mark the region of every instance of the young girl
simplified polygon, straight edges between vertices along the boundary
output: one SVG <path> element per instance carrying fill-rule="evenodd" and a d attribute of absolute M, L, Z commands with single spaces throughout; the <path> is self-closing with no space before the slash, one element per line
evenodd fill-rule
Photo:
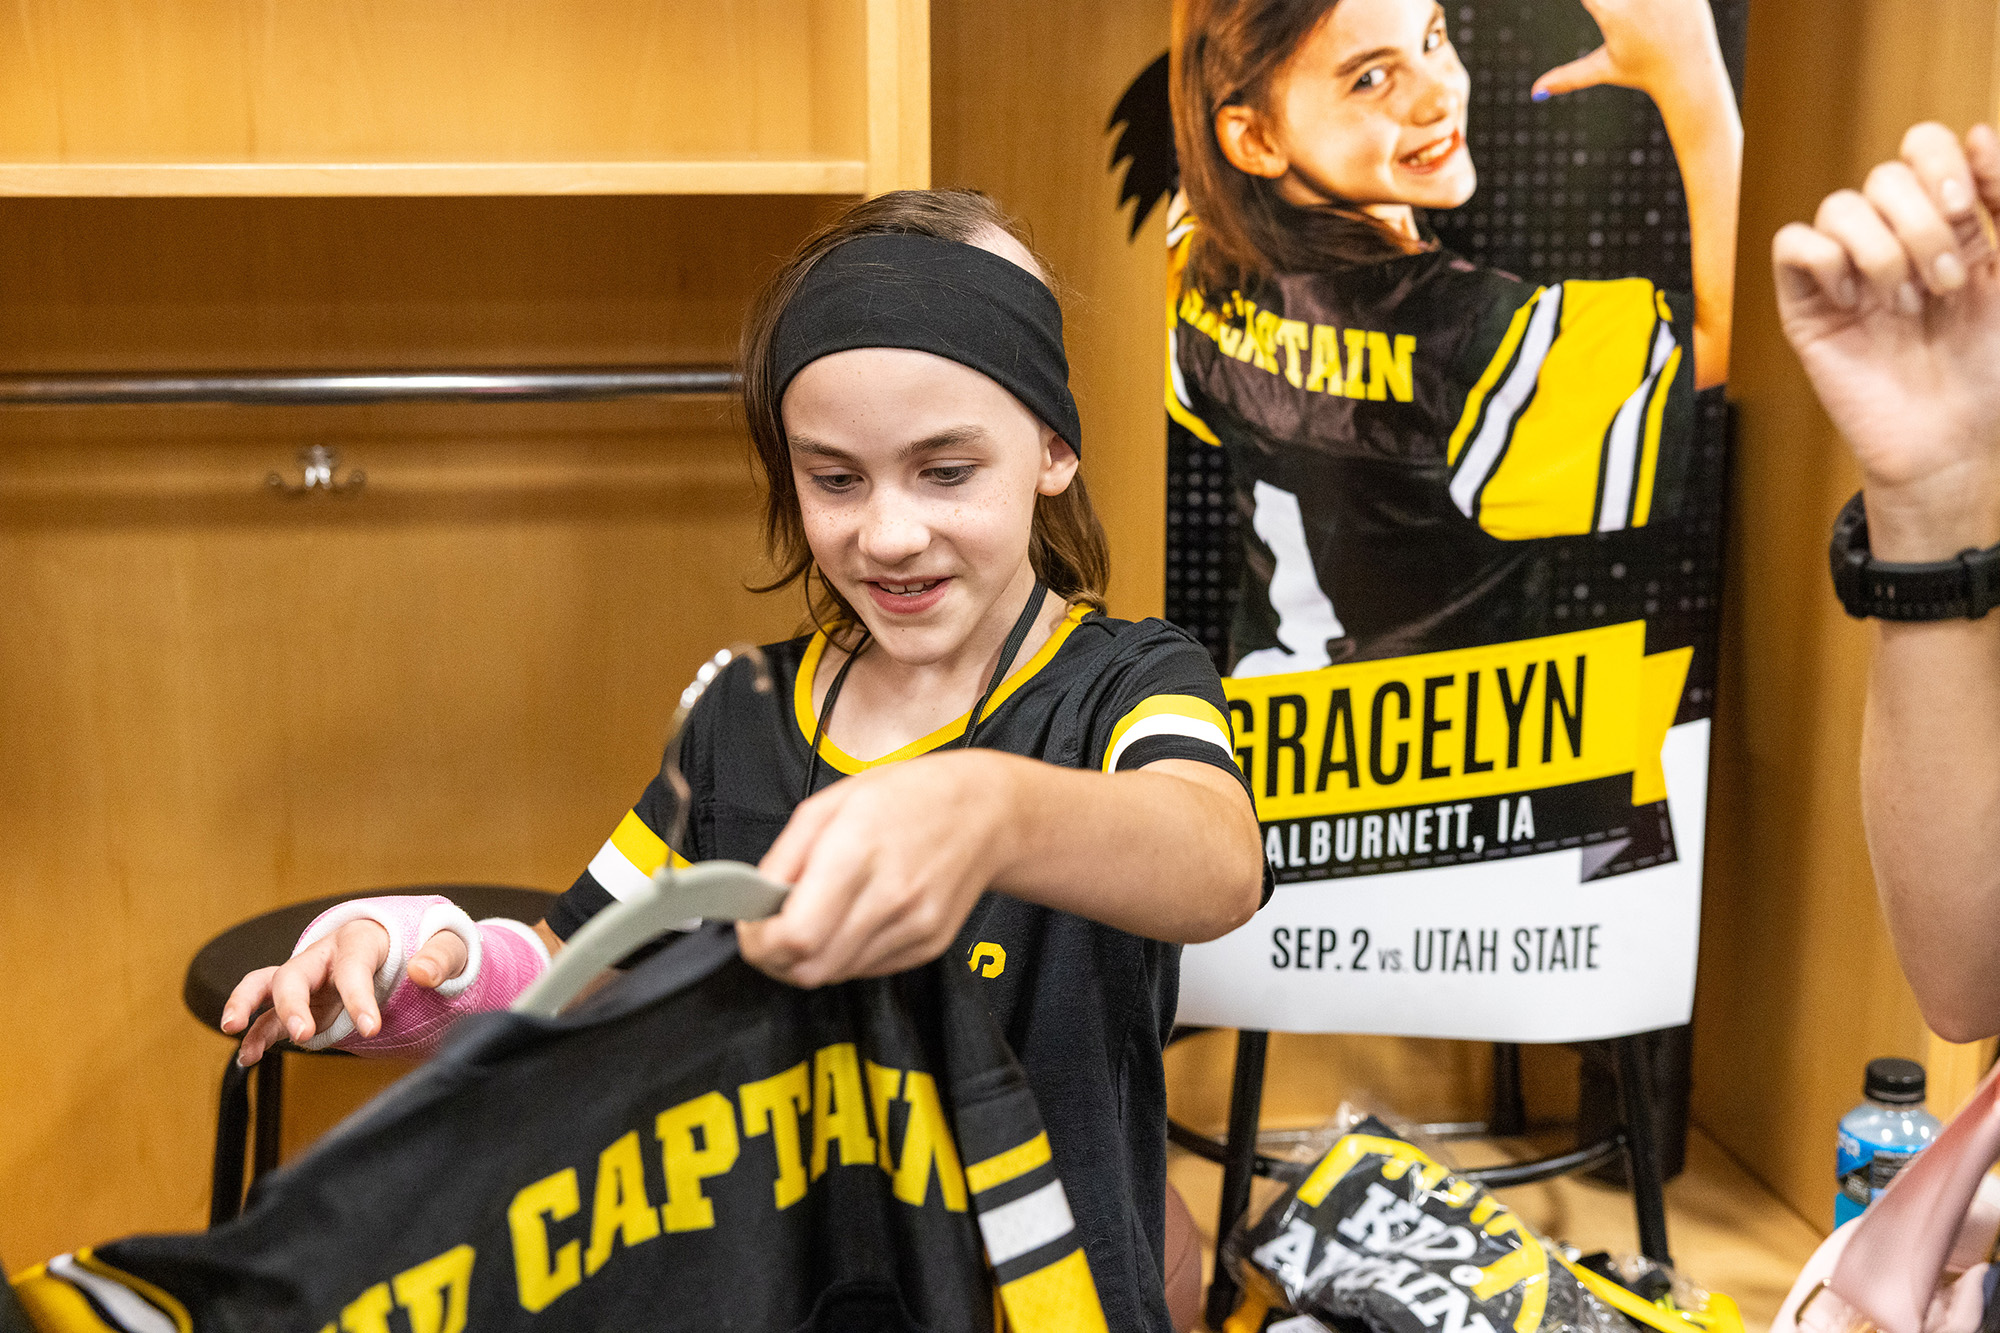
<path fill-rule="evenodd" d="M 700 699 L 681 736 L 688 809 L 657 778 L 543 924 L 473 923 L 440 899 L 381 899 L 345 904 L 310 927 L 291 963 L 246 976 L 224 1013 L 248 1063 L 281 1037 L 364 1050 L 422 1050 L 461 1011 L 506 1005 L 585 919 L 648 878 L 666 858 L 748 860 L 793 889 L 779 916 L 737 928 L 743 957 L 776 978 L 807 987 L 910 969 L 949 951 L 972 964 L 1037 1096 L 1111 1327 L 1167 1328 L 1162 1282 L 1165 1110 L 1161 1049 L 1176 1007 L 1179 943 L 1214 938 L 1244 922 L 1259 903 L 1262 856 L 1248 792 L 1237 772 L 1217 674 L 1197 645 L 1164 623 L 1112 621 L 1101 612 L 1108 553 L 1077 469 L 1080 432 L 1061 342 L 1060 312 L 1036 262 L 982 195 L 906 191 L 862 203 L 812 239 L 776 276 L 750 317 L 744 341 L 745 408 L 767 492 L 766 529 L 783 584 L 806 582 L 818 632 L 766 649 L 777 699 L 733 666 Z M 664 841 L 677 815 L 686 817 L 682 846 Z"/>
<path fill-rule="evenodd" d="M 1526 637 L 1548 588 L 1532 540 L 1635 528 L 1672 511 L 1686 464 L 1692 392 L 1726 377 L 1741 131 L 1707 0 L 1583 0 L 1604 34 L 1603 47 L 1538 79 L 1534 100 L 1602 83 L 1641 89 L 1657 102 L 1683 174 L 1692 234 L 1694 297 L 1660 292 L 1642 278 L 1534 285 L 1450 255 L 1424 234 L 1417 210 L 1457 208 L 1473 194 L 1477 176 L 1465 142 L 1469 81 L 1436 0 L 1180 0 L 1175 13 L 1171 81 L 1186 214 L 1169 222 L 1174 255 L 1168 411 L 1199 439 L 1226 447 L 1239 508 L 1248 521 L 1246 584 L 1233 634 L 1234 675 L 1267 674 Z"/>

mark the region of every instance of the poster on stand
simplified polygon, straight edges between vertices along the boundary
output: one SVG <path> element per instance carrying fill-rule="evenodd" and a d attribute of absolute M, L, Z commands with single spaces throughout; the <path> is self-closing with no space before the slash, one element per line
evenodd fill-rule
<path fill-rule="evenodd" d="M 1167 210 L 1168 618 L 1201 636 L 1223 671 L 1239 761 L 1255 793 L 1275 895 L 1246 927 L 1183 953 L 1181 1023 L 1523 1041 L 1583 1040 L 1677 1025 L 1689 1019 L 1697 950 L 1728 427 L 1724 402 L 1740 132 L 1736 104 L 1746 0 L 1174 0 L 1171 51 L 1136 80 L 1112 118 L 1134 233 L 1153 206 Z"/>

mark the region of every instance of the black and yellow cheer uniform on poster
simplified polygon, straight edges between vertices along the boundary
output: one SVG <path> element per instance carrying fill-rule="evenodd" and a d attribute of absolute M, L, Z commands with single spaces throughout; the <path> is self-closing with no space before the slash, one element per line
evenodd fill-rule
<path fill-rule="evenodd" d="M 1243 589 L 1231 635 L 1232 675 L 1263 675 L 1532 637 L 1552 578 L 1537 541 L 1639 528 L 1672 515 L 1680 503 L 1693 432 L 1692 299 L 1636 278 L 1532 284 L 1439 249 L 1329 273 L 1279 273 L 1243 291 L 1201 293 L 1181 281 L 1197 222 L 1182 216 L 1170 228 L 1167 407 L 1171 418 L 1207 444 L 1224 447 L 1247 546 Z"/>
<path fill-rule="evenodd" d="M 803 991 L 768 978 L 741 961 L 731 928 L 713 924 L 650 957 L 557 1019 L 495 1012 L 466 1017 L 430 1060 L 291 1163 L 259 1181 L 242 1216 L 206 1232 L 128 1239 L 60 1256 L 17 1277 L 13 1287 L 32 1333 L 530 1333 L 534 1330 L 847 1333 L 859 1330 L 995 1333 L 1002 1303 L 1008 1327 L 1023 1333 L 1069 1333 L 1135 1326 L 1105 1322 L 1033 1097 L 966 971 L 952 958 L 893 977 Z"/>
<path fill-rule="evenodd" d="M 1161 1053 L 1178 1001 L 1179 947 L 990 893 L 974 909 L 951 955 L 969 967 L 1033 1088 L 1111 1328 L 1168 1329 L 1162 1280 L 1166 1113 Z M 1209 763 L 1237 775 L 1219 682 L 1208 655 L 1182 632 L 1159 621 L 1125 622 L 1075 607 L 1043 647 L 996 690 L 977 731 L 977 745 L 1075 768 L 1120 772 L 1172 757 Z M 815 723 L 810 685 L 827 645 L 816 635 L 766 648 L 774 692 L 760 694 L 749 662 L 734 662 L 705 693 L 681 733 L 681 766 L 691 790 L 684 845 L 672 852 L 691 861 L 724 858 L 756 863 L 780 833 L 804 789 Z M 548 918 L 565 939 L 595 912 L 645 881 L 670 853 L 660 834 L 670 826 L 674 802 L 657 778 Z M 965 718 L 872 763 L 853 759 L 823 739 L 817 784 L 952 745 L 965 731 Z"/>

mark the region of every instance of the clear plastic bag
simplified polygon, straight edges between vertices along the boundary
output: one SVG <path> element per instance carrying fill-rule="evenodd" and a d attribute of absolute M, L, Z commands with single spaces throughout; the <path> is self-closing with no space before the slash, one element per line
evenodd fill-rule
<path fill-rule="evenodd" d="M 1378 1118 L 1346 1106 L 1309 1146 L 1319 1150 L 1310 1171 L 1249 1225 L 1240 1225 L 1224 1245 L 1224 1257 L 1237 1271 L 1246 1296 L 1226 1331 L 1310 1333 L 1300 1316 L 1339 1333 L 1707 1333 L 1742 1333 L 1733 1301 L 1700 1290 L 1647 1261 L 1595 1256 L 1581 1264 L 1571 1252 L 1536 1234 L 1484 1188 L 1451 1172 L 1432 1151 Z"/>

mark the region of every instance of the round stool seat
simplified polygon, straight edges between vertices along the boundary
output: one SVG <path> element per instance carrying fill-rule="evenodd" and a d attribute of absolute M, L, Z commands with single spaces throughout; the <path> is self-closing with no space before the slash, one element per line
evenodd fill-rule
<path fill-rule="evenodd" d="M 287 961 L 300 934 L 321 912 L 353 898 L 400 894 L 439 894 L 452 900 L 473 918 L 504 917 L 534 923 L 545 916 L 557 895 L 540 890 L 491 885 L 424 885 L 341 894 L 279 908 L 241 922 L 213 938 L 198 951 L 187 969 L 182 996 L 189 1010 L 209 1028 L 218 1030 L 223 1007 L 235 987 L 249 971 Z"/>

